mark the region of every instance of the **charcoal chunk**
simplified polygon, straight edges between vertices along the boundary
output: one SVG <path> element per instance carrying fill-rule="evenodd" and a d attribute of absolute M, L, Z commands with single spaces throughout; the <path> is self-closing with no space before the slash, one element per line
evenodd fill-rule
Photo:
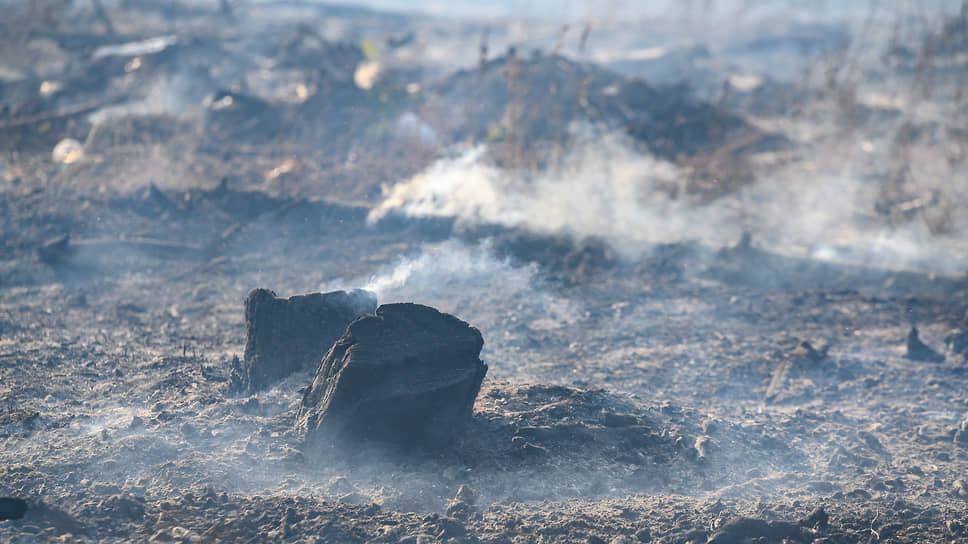
<path fill-rule="evenodd" d="M 320 450 L 338 444 L 382 443 L 392 445 L 408 452 L 437 450 L 449 444 L 470 420 L 474 402 L 488 367 L 478 358 L 484 342 L 480 332 L 460 319 L 427 306 L 409 303 L 381 305 L 374 315 L 365 316 L 353 322 L 320 364 L 310 388 L 305 394 L 297 418 L 297 424 L 306 437 L 308 450 Z"/>
<path fill-rule="evenodd" d="M 376 297 L 372 293 L 362 290 L 315 293 L 284 298 L 277 297 L 273 291 L 262 288 L 252 289 L 245 300 L 245 314 L 247 334 L 244 358 L 233 370 L 230 391 L 234 393 L 252 393 L 266 389 L 295 372 L 312 369 L 328 351 L 352 321 L 363 314 L 372 313 L 376 307 Z"/>

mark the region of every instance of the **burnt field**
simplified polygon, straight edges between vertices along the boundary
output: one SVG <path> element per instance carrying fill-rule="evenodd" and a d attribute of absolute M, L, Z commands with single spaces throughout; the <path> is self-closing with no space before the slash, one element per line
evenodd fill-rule
<path fill-rule="evenodd" d="M 495 11 L 430 4 L 412 13 L 293 0 L 0 2 L 0 257 L 0 542 L 178 542 L 731 543 L 968 542 L 968 13 L 958 3 L 839 11 L 822 5 L 725 2 L 637 11 L 625 5 L 543 12 L 542 4 Z M 342 394 L 364 408 L 338 441 L 320 433 L 320 408 Z M 390 363 L 405 362 L 347 385 L 326 377 L 338 364 Z M 429 411 L 413 399 L 433 391 L 447 391 Z M 328 328 L 302 327 L 321 311 Z M 436 371 L 405 373 L 430 360 Z"/>

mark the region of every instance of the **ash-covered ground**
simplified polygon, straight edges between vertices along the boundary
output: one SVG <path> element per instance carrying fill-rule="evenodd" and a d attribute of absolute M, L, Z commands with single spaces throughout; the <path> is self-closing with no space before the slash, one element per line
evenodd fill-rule
<path fill-rule="evenodd" d="M 473 6 L 379 2 L 356 7 L 294 0 L 0 2 L 0 452 L 0 496 L 26 502 L 0 502 L 0 541 L 629 543 L 854 542 L 968 542 L 968 9 L 957 2 L 840 8 L 821 2 L 704 2 L 653 6 L 499 2 Z M 487 372 L 469 427 L 445 451 L 419 456 L 374 449 L 323 458 L 309 454 L 294 424 L 309 370 L 250 396 L 230 392 L 231 374 L 246 342 L 242 299 L 256 286 L 284 295 L 366 288 L 382 303 L 414 301 L 454 314 L 482 331 Z"/>

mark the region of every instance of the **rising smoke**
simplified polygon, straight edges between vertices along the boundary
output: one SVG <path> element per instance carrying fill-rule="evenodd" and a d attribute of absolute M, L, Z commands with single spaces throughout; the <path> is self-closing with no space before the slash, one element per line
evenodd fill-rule
<path fill-rule="evenodd" d="M 885 219 L 876 214 L 885 184 L 869 176 L 870 165 L 882 156 L 869 142 L 846 154 L 817 147 L 801 153 L 802 157 L 761 172 L 755 184 L 707 203 L 675 190 L 689 174 L 689 170 L 637 151 L 627 140 L 615 136 L 581 143 L 561 163 L 538 172 L 504 170 L 488 162 L 485 148 L 479 147 L 439 161 L 420 174 L 387 189 L 383 202 L 370 214 L 373 221 L 394 210 L 413 216 L 452 216 L 465 225 L 491 223 L 522 227 L 544 233 L 564 233 L 605 238 L 623 256 L 634 259 L 654 244 L 690 240 L 721 247 L 734 243 L 746 231 L 759 247 L 781 254 L 889 268 L 911 268 L 947 274 L 959 274 L 968 264 L 968 255 L 954 243 L 968 232 L 968 222 L 958 215 L 950 220 L 945 233 L 933 232 L 923 212 Z M 937 202 L 940 187 L 949 198 L 964 198 L 963 185 L 951 171 L 948 178 L 925 175 L 914 180 L 910 194 L 934 194 Z M 929 202 L 911 201 L 930 211 Z"/>
<path fill-rule="evenodd" d="M 492 367 L 490 376 L 513 376 L 520 379 L 528 378 L 519 368 L 511 369 L 504 366 L 522 359 L 518 351 L 528 332 L 538 330 L 547 331 L 563 328 L 583 318 L 584 311 L 580 302 L 557 293 L 545 283 L 535 265 L 518 266 L 505 259 L 496 258 L 487 241 L 472 247 L 450 240 L 439 244 L 425 246 L 418 254 L 402 258 L 366 278 L 340 279 L 321 285 L 322 292 L 361 287 L 377 294 L 379 304 L 398 302 L 414 302 L 432 306 L 467 321 L 480 330 L 486 342 L 481 356 Z"/>

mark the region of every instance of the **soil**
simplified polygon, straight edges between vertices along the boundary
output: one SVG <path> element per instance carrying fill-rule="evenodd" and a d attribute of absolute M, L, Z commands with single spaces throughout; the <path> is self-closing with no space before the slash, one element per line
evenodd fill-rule
<path fill-rule="evenodd" d="M 20 520 L 0 516 L 0 542 L 968 542 L 968 359 L 964 348 L 968 277 L 962 272 L 795 254 L 760 232 L 745 235 L 733 246 L 685 236 L 630 253 L 612 238 L 531 228 L 526 223 L 471 223 L 454 216 L 413 216 L 399 210 L 373 220 L 385 186 L 430 168 L 451 146 L 467 144 L 438 124 L 432 127 L 440 142 L 402 138 L 393 132 L 402 113 L 441 98 L 446 77 L 416 93 L 398 87 L 405 71 L 404 52 L 385 52 L 390 76 L 369 89 L 352 84 L 341 59 L 358 62 L 371 47 L 321 42 L 301 31 L 280 7 L 278 18 L 244 41 L 223 12 L 130 3 L 111 19 L 120 35 L 107 39 L 93 14 L 33 35 L 32 50 L 71 40 L 62 54 L 101 67 L 98 77 L 82 75 L 79 65 L 62 64 L 64 96 L 20 98 L 50 73 L 4 84 L 2 98 L 18 105 L 0 116 L 0 505 L 28 505 Z M 267 287 L 283 298 L 332 288 L 373 288 L 380 303 L 414 301 L 455 315 L 481 331 L 488 368 L 470 422 L 453 444 L 430 455 L 363 446 L 351 455 L 307 456 L 295 418 L 314 369 L 305 368 L 256 394 L 231 390 L 233 368 L 244 354 L 246 328 L 243 301 L 252 288 Z M 178 17 L 184 33 L 211 36 L 177 46 L 215 51 L 211 78 L 187 79 L 206 88 L 201 94 L 243 110 L 215 109 L 201 98 L 185 111 L 140 111 L 107 123 L 85 117 L 89 96 L 105 89 L 134 101 L 159 80 L 140 79 L 131 59 L 91 61 L 96 46 L 147 39 L 165 26 L 159 17 Z M 747 166 L 802 159 L 794 151 L 756 146 L 727 146 L 720 128 L 764 126 L 755 135 L 780 133 L 758 111 L 719 111 L 723 106 L 692 97 L 689 112 L 707 112 L 716 129 L 698 148 L 669 159 L 697 170 L 724 144 Z M 410 27 L 453 39 L 454 51 L 479 29 L 434 19 L 344 8 L 298 7 L 340 23 L 345 39 L 363 40 Z M 909 215 L 934 225 L 946 199 L 959 204 L 959 184 L 934 199 L 910 182 L 892 184 L 878 167 L 865 173 L 883 187 L 887 211 L 862 220 L 891 226 Z M 316 95 L 296 103 L 253 90 L 268 71 L 281 88 L 290 69 L 302 66 Z M 735 197 L 754 181 L 683 187 L 676 197 L 700 202 Z M 925 147 L 957 132 L 956 118 L 918 122 Z M 71 160 L 54 160 L 50 149 L 64 137 L 81 140 L 84 154 Z M 607 103 L 641 110 L 620 130 L 637 132 L 650 104 Z M 155 70 L 186 49 L 144 55 L 144 66 Z M 252 54 L 254 42 L 283 61 L 278 69 Z M 254 21 L 265 14 L 255 3 L 231 16 Z M 304 68 L 321 54 L 333 58 L 329 71 Z M 659 154 L 673 154 L 675 136 L 652 143 Z M 423 78 L 447 71 L 430 53 Z M 964 237 L 930 238 L 964 252 Z M 487 139 L 488 126 L 462 125 L 460 130 Z M 946 56 L 934 76 L 956 78 Z M 227 72 L 249 73 L 246 92 Z M 647 87 L 650 93 L 685 93 L 682 87 Z M 786 147 L 799 132 L 778 135 Z M 686 122 L 689 134 L 706 113 Z"/>

